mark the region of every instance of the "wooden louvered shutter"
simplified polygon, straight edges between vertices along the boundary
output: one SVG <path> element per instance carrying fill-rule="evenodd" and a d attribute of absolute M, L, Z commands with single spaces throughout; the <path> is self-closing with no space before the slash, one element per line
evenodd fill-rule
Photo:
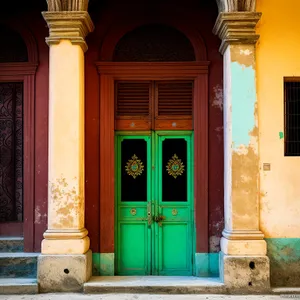
<path fill-rule="evenodd" d="M 151 82 L 147 81 L 139 81 L 135 82 L 123 81 L 117 81 L 115 85 L 116 113 L 115 111 L 116 127 L 117 130 L 142 130 L 151 129 L 150 126 L 151 100 L 150 102 L 151 86 Z"/>
<path fill-rule="evenodd" d="M 192 129 L 193 101 L 193 81 L 157 81 L 155 87 L 156 94 L 155 125 L 155 129 L 171 129 L 175 130 L 182 129 Z"/>

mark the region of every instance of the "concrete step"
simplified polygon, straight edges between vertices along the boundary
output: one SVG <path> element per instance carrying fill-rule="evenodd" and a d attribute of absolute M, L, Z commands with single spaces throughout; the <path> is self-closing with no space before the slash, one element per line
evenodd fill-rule
<path fill-rule="evenodd" d="M 38 285 L 36 279 L 32 278 L 0 278 L 0 294 L 6 294 L 4 295 L 13 294 L 37 294 L 38 292 Z"/>
<path fill-rule="evenodd" d="M 299 295 L 300 293 L 300 288 L 298 287 L 279 287 L 277 288 L 273 288 L 272 291 L 273 294 L 286 295 Z M 288 298 L 293 298 L 291 297 L 285 297 Z M 293 297 L 296 298 L 300 298 L 298 297 Z"/>
<path fill-rule="evenodd" d="M 21 237 L 0 237 L 0 251 L 1 253 L 6 252 L 23 252 L 24 250 L 24 239 Z"/>
<path fill-rule="evenodd" d="M 102 276 L 98 277 L 92 277 L 88 282 L 84 284 L 84 293 L 88 294 L 105 293 L 137 293 L 170 294 L 221 294 L 226 292 L 224 284 L 217 278 L 204 278 L 194 277 L 172 276 Z"/>
<path fill-rule="evenodd" d="M 0 278 L 17 278 L 15 277 L 24 278 L 36 278 L 37 272 L 37 261 L 38 253 L 21 253 L 23 252 L 13 253 L 8 252 L 6 253 L 0 253 Z"/>

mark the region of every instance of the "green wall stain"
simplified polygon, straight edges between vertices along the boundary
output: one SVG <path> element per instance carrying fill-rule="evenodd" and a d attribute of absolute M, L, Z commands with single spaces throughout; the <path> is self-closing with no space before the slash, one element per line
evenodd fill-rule
<path fill-rule="evenodd" d="M 114 253 L 93 253 L 92 258 L 92 264 L 93 268 L 92 272 L 93 276 L 114 276 Z"/>
<path fill-rule="evenodd" d="M 270 260 L 271 285 L 276 286 L 289 286 L 291 287 L 300 285 L 300 246 L 300 238 L 266 238 L 267 246 L 267 254 Z"/>
<path fill-rule="evenodd" d="M 231 80 L 232 90 L 232 136 L 233 148 L 237 150 L 240 145 L 249 145 L 250 141 L 250 132 L 254 129 L 255 125 L 255 111 L 256 95 L 255 72 L 252 66 L 246 67 L 234 61 L 231 65 L 231 70 L 232 76 Z"/>
<path fill-rule="evenodd" d="M 195 276 L 200 277 L 218 277 L 219 275 L 219 253 L 196 253 L 195 256 Z"/>
<path fill-rule="evenodd" d="M 92 275 L 95 276 L 99 276 L 100 274 L 100 253 L 92 253 Z"/>
<path fill-rule="evenodd" d="M 284 133 L 283 132 L 279 132 L 279 138 L 282 139 L 284 138 Z"/>

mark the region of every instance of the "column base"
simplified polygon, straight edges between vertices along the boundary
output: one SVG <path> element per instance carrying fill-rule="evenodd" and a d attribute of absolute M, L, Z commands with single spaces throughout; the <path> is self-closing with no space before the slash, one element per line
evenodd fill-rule
<path fill-rule="evenodd" d="M 220 242 L 221 250 L 224 254 L 229 255 L 258 256 L 265 256 L 267 253 L 267 246 L 266 241 L 262 239 L 254 240 L 249 239 L 241 240 L 235 240 L 229 239 L 222 237 Z"/>
<path fill-rule="evenodd" d="M 88 250 L 90 245 L 90 241 L 89 237 L 86 237 L 82 239 L 78 239 L 56 240 L 49 240 L 45 239 L 42 241 L 42 245 L 41 252 L 43 254 L 55 255 L 64 254 L 72 254 L 76 255 L 86 253 Z"/>
<path fill-rule="evenodd" d="M 44 234 L 44 239 L 41 246 L 41 254 L 52 254 L 56 255 L 63 254 L 84 254 L 89 250 L 90 246 L 90 240 L 88 236 L 87 237 L 88 232 L 86 229 L 76 230 L 47 230 Z"/>
<path fill-rule="evenodd" d="M 257 293 L 268 292 L 270 289 L 270 267 L 269 258 L 266 256 L 237 256 L 227 255 L 220 251 L 220 278 L 224 283 L 227 289 L 228 289 L 233 293 Z"/>
<path fill-rule="evenodd" d="M 39 287 L 40 292 L 44 293 L 53 292 L 83 292 L 83 284 L 89 280 L 92 274 L 92 252 L 90 249 L 87 253 L 78 255 L 47 255 L 43 254 L 38 257 L 38 272 L 37 276 Z"/>

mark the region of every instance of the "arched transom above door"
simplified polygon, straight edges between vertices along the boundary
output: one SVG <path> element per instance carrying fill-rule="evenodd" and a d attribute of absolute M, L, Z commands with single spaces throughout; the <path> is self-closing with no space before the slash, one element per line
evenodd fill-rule
<path fill-rule="evenodd" d="M 87 11 L 89 2 L 101 1 L 103 0 L 47 0 L 48 6 L 48 11 Z M 219 12 L 254 12 L 256 7 L 256 0 L 216 0 L 219 10 Z"/>

